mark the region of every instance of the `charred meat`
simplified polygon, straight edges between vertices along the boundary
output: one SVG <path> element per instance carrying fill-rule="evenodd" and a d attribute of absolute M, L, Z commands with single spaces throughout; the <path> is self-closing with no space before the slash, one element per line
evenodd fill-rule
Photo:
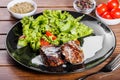
<path fill-rule="evenodd" d="M 83 52 L 80 48 L 80 42 L 77 40 L 73 41 L 69 41 L 69 42 L 62 45 L 61 49 L 62 53 L 65 57 L 65 60 L 71 63 L 72 64 L 79 64 L 83 62 L 84 56 Z"/>
<path fill-rule="evenodd" d="M 42 46 L 40 52 L 41 50 L 40 55 L 42 56 L 43 62 L 46 66 L 50 66 L 55 67 L 63 64 L 64 62 L 61 58 L 61 52 L 60 47 L 55 46 L 51 45 L 47 46 Z"/>
<path fill-rule="evenodd" d="M 59 66 L 65 63 L 66 62 L 68 62 L 75 65 L 77 64 L 81 64 L 83 62 L 84 56 L 83 52 L 80 47 L 80 42 L 77 40 L 73 41 L 70 41 L 58 47 L 58 46 L 49 45 L 47 46 L 42 46 L 40 52 L 41 50 L 40 54 L 42 57 L 43 62 L 46 66 L 50 66 L 54 67 Z"/>

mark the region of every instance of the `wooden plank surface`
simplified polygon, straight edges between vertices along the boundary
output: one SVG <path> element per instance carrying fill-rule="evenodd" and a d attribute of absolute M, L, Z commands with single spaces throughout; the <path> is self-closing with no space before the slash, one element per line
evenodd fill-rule
<path fill-rule="evenodd" d="M 46 74 L 38 72 L 30 71 L 32 70 L 27 69 L 20 65 L 10 66 L 1 66 L 0 69 L 0 77 L 1 75 L 0 79 L 5 80 L 34 80 L 32 79 L 37 80 L 75 80 L 81 76 L 83 76 L 90 73 L 95 72 L 106 64 L 107 63 L 101 63 L 103 64 L 98 66 L 95 68 L 90 69 L 92 70 L 87 70 L 83 72 L 79 73 L 81 74 L 76 73 L 68 74 Z M 112 76 L 116 76 L 115 77 L 111 77 L 111 79 L 109 80 L 119 80 L 119 75 L 115 75 L 120 73 L 120 69 L 117 69 L 119 70 L 110 73 L 106 73 L 106 76 L 109 77 L 112 75 Z M 101 80 L 103 80 L 101 79 L 106 80 L 109 78 L 105 79 L 103 78 L 107 78 L 105 77 L 105 73 L 101 73 L 102 76 L 101 77 L 99 76 L 95 79 L 98 80 L 98 79 Z M 93 79 L 89 79 L 89 80 L 93 80 L 96 78 L 91 78 Z M 7 76 L 7 77 L 5 76 L 6 74 Z M 102 79 L 100 78 L 103 77 Z"/>
<path fill-rule="evenodd" d="M 72 5 L 74 0 L 32 0 L 36 2 L 38 7 L 43 7 L 41 8 L 48 7 L 72 7 L 74 5 Z M 1 0 L 0 5 L 0 7 L 6 7 L 7 5 L 11 0 Z M 96 1 L 98 5 L 100 3 L 102 2 L 106 3 L 108 1 L 106 0 L 98 0 Z M 120 1 L 120 0 L 119 0 L 119 1 Z"/>
<path fill-rule="evenodd" d="M 0 77 L 1 80 L 2 78 L 6 80 L 10 80 L 8 79 L 13 80 L 22 80 L 20 79 L 25 80 L 33 80 L 31 79 L 38 80 L 59 80 L 57 79 L 62 80 L 68 80 L 66 79 L 71 80 L 73 80 L 78 77 L 85 75 L 87 74 L 85 73 L 90 73 L 95 72 L 102 67 L 104 67 L 102 66 L 106 64 L 107 63 L 103 63 L 100 65 L 96 67 L 98 68 L 92 68 L 91 70 L 87 70 L 83 72 L 81 72 L 81 75 L 75 73 L 69 74 L 47 74 L 39 72 L 36 72 L 26 68 L 20 65 L 16 65 L 12 66 L 14 65 L 4 66 L 0 66 L 0 70 L 1 74 L 0 72 L 1 79 Z M 3 75 L 8 75 L 8 77 L 6 77 Z M 6 72 L 8 73 L 5 73 Z M 4 76 L 1 76 L 2 75 Z"/>
<path fill-rule="evenodd" d="M 2 66 L 15 65 L 13 59 L 9 56 L 7 51 L 5 50 L 0 50 L 0 68 Z"/>
<path fill-rule="evenodd" d="M 54 7 L 57 6 L 55 7 L 59 6 L 57 7 L 62 6 L 68 6 L 66 7 L 72 6 L 72 2 L 75 0 L 32 0 L 36 2 L 38 7 Z M 1 0 L 0 5 L 2 7 L 6 7 L 6 5 L 12 0 Z"/>

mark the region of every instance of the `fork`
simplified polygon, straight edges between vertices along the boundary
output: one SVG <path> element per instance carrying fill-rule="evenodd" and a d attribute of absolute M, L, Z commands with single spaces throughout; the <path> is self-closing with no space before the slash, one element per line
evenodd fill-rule
<path fill-rule="evenodd" d="M 92 73 L 82 77 L 77 80 L 84 80 L 88 77 L 95 74 L 102 72 L 110 72 L 115 70 L 120 67 L 120 53 L 116 58 L 109 63 L 107 64 L 101 69 L 97 72 Z"/>

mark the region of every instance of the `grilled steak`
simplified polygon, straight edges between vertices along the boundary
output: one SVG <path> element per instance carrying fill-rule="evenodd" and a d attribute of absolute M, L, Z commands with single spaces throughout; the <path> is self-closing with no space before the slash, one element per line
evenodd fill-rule
<path fill-rule="evenodd" d="M 42 46 L 41 48 L 41 52 L 40 53 L 42 57 L 43 61 L 43 62 L 46 66 L 50 66 L 55 67 L 63 64 L 64 63 L 62 59 L 61 58 L 61 54 L 60 47 L 52 46 L 54 45 L 50 45 L 48 46 Z"/>
<path fill-rule="evenodd" d="M 83 62 L 84 55 L 81 49 L 80 48 L 80 43 L 77 39 L 76 41 L 69 41 L 69 42 L 62 45 L 61 49 L 62 53 L 65 57 L 65 60 L 71 63 L 72 64 L 78 64 Z"/>

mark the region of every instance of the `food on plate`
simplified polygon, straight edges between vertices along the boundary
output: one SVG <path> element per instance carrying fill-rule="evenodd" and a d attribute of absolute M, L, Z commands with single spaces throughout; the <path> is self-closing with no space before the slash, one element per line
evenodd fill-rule
<path fill-rule="evenodd" d="M 80 47 L 80 42 L 77 40 L 73 41 L 69 41 L 69 42 L 62 45 L 61 49 L 62 53 L 65 57 L 65 60 L 71 63 L 72 64 L 78 64 L 82 63 L 84 59 L 84 55 L 82 49 Z"/>
<path fill-rule="evenodd" d="M 119 0 L 108 0 L 108 2 L 106 3 L 102 3 L 97 6 L 96 10 L 99 16 L 100 16 L 106 19 L 119 19 L 120 17 L 120 6 L 119 8 L 120 4 Z"/>
<path fill-rule="evenodd" d="M 22 3 L 18 3 L 14 5 L 11 7 L 10 8 L 11 11 L 15 13 L 19 13 L 22 14 L 30 12 L 34 10 L 34 6 L 30 3 L 28 2 L 20 2 Z"/>
<path fill-rule="evenodd" d="M 43 15 L 39 15 L 35 20 L 33 17 L 25 17 L 21 20 L 22 26 L 22 33 L 19 37 L 18 42 L 18 46 L 24 47 L 28 46 L 35 52 L 40 54 L 43 62 L 43 63 L 45 66 L 49 66 L 54 67 L 62 65 L 66 63 L 69 63 L 73 65 L 82 64 L 84 60 L 84 54 L 81 47 L 82 42 L 81 42 L 83 38 L 87 37 L 94 34 L 93 31 L 93 29 L 87 26 L 81 22 L 80 21 L 83 16 L 77 17 L 79 18 L 74 18 L 72 15 L 65 11 L 63 12 L 60 10 L 45 10 L 43 13 Z"/>
<path fill-rule="evenodd" d="M 23 31 L 22 35 L 20 35 L 25 37 L 23 38 L 19 38 L 18 42 L 18 46 L 24 47 L 25 46 L 30 45 L 33 50 L 35 51 L 40 49 L 40 47 L 45 45 L 50 44 L 58 46 L 65 43 L 69 41 L 76 40 L 79 38 L 81 38 L 87 36 L 91 34 L 93 34 L 93 29 L 89 27 L 84 24 L 79 22 L 82 17 L 83 16 L 77 17 L 79 18 L 74 18 L 72 15 L 65 11 L 66 12 L 62 12 L 61 10 L 45 10 L 42 15 L 38 16 L 35 20 L 33 17 L 24 17 L 21 21 L 23 29 L 22 31 Z"/>
<path fill-rule="evenodd" d="M 54 63 L 55 64 L 50 66 L 55 67 L 57 65 L 62 66 L 60 65 L 65 65 L 62 67 L 68 66 L 64 63 L 68 62 L 74 65 L 75 66 L 81 63 L 82 65 L 83 63 L 83 62 L 89 58 L 93 57 L 96 53 L 98 51 L 101 49 L 102 49 L 104 37 L 104 35 L 95 35 L 97 36 L 92 36 L 86 37 L 84 38 L 84 42 L 82 48 L 80 45 L 80 41 L 79 43 L 77 39 L 77 41 L 71 41 L 62 45 L 60 46 L 62 47 L 55 46 L 57 47 L 50 45 L 50 47 L 46 46 L 48 48 L 50 49 L 52 47 L 54 49 L 49 50 L 50 51 L 52 51 L 53 52 L 54 50 L 54 53 L 58 51 L 60 54 L 61 52 L 61 58 L 60 56 L 58 57 L 59 59 L 58 65 L 55 61 Z M 48 59 L 45 59 L 43 55 L 39 55 L 35 57 L 30 61 L 34 64 L 39 65 L 45 65 L 45 63 L 47 67 L 48 65 L 44 62 L 51 62 L 46 60 Z M 53 55 L 58 55 L 58 52 L 57 54 L 51 55 L 48 56 L 57 57 Z M 68 50 L 63 47 L 66 47 L 70 49 L 71 51 Z M 75 53 L 74 50 L 72 52 L 72 48 L 73 49 L 75 48 L 76 48 L 75 51 L 76 49 Z M 44 53 L 40 53 L 40 54 L 44 54 L 45 55 Z M 64 50 L 64 51 L 62 50 L 63 48 Z M 80 62 L 77 62 L 78 60 Z M 72 57 L 69 56 L 71 55 Z M 72 44 L 70 43 L 72 42 Z M 73 44 L 74 42 L 75 44 Z M 74 45 L 76 44 L 76 46 Z M 92 44 L 92 48 L 91 46 Z M 48 50 L 47 48 L 47 52 Z M 76 60 L 77 57 L 77 61 Z"/>
<path fill-rule="evenodd" d="M 61 45 L 62 46 L 52 46 L 54 45 L 42 46 L 40 49 L 40 54 L 44 64 L 47 66 L 53 66 L 53 67 L 61 65 L 65 63 L 66 61 L 71 63 L 72 64 L 78 64 L 82 63 L 84 59 L 84 55 L 80 47 L 80 43 L 77 39 L 76 41 L 70 41 L 66 43 Z"/>
<path fill-rule="evenodd" d="M 32 63 L 36 64 L 37 65 L 43 65 L 43 64 L 47 66 L 51 66 L 54 67 L 62 65 L 66 63 L 67 62 L 68 62 L 74 65 L 81 64 L 83 63 L 83 61 L 89 58 L 94 56 L 96 52 L 100 50 L 102 47 L 103 40 L 104 36 L 102 35 L 98 35 L 100 36 L 92 36 L 86 37 L 84 38 L 84 42 L 82 47 L 80 46 L 80 42 L 78 40 L 72 41 L 70 41 L 60 46 L 56 46 L 50 45 L 41 47 L 40 54 L 40 55 L 32 59 Z M 92 44 L 92 48 L 91 46 Z M 99 45 L 96 45 L 97 44 Z"/>
<path fill-rule="evenodd" d="M 62 60 L 60 47 L 51 45 L 48 46 L 42 46 L 40 52 L 41 58 L 42 56 L 43 63 L 47 66 L 53 66 L 53 67 L 61 65 L 65 62 Z"/>

